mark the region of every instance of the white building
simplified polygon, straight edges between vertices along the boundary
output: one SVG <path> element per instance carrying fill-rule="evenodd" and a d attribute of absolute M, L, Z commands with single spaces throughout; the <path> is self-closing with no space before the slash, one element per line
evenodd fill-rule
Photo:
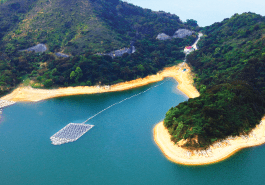
<path fill-rule="evenodd" d="M 184 53 L 188 54 L 195 50 L 192 46 L 186 46 L 184 50 Z"/>

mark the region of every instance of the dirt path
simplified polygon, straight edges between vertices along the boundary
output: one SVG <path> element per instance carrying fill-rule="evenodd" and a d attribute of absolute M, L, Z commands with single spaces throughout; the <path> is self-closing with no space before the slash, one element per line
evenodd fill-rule
<path fill-rule="evenodd" d="M 198 42 L 203 35 L 204 34 L 200 33 L 198 35 L 198 39 L 196 41 L 192 46 L 195 50 L 198 50 L 197 45 Z"/>

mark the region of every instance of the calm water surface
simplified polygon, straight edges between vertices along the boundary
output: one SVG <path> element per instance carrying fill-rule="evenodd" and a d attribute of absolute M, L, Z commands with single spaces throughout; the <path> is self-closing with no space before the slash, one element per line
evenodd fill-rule
<path fill-rule="evenodd" d="M 171 79 L 160 86 L 111 108 L 87 122 L 96 126 L 75 142 L 57 146 L 51 145 L 50 136 L 71 122 L 79 123 L 112 104 L 156 85 L 154 84 L 129 91 L 94 95 L 75 96 L 52 99 L 36 103 L 20 103 L 4 109 L 0 126 L 0 185 L 25 185 L 29 184 L 40 185 L 82 185 L 119 184 L 123 185 L 140 184 L 150 184 L 155 185 L 165 184 L 172 185 L 211 184 L 220 185 L 229 184 L 238 185 L 253 184 L 257 185 L 265 183 L 265 147 L 261 146 L 244 150 L 225 161 L 217 164 L 199 167 L 190 167 L 178 165 L 170 162 L 164 157 L 153 141 L 152 130 L 155 124 L 163 119 L 168 109 L 188 99 L 188 98 L 176 89 L 176 83 Z"/>

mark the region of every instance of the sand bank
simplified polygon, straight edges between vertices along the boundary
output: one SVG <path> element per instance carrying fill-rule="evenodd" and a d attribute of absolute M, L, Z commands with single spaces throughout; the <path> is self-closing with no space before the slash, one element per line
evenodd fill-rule
<path fill-rule="evenodd" d="M 156 143 L 159 147 L 167 159 L 175 163 L 186 165 L 205 165 L 219 162 L 226 159 L 240 150 L 246 148 L 261 145 L 265 143 L 265 116 L 259 125 L 247 136 L 234 137 L 230 137 L 225 140 L 221 142 L 216 143 L 211 146 L 206 150 L 194 151 L 190 151 L 177 146 L 170 139 L 170 135 L 165 127 L 164 128 L 163 121 L 157 124 L 154 129 L 154 138 Z"/>
<path fill-rule="evenodd" d="M 49 90 L 45 89 L 36 89 L 29 87 L 19 87 L 9 94 L 1 98 L 0 100 L 6 100 L 18 102 L 23 102 L 27 101 L 31 102 L 35 102 L 47 99 L 58 97 L 75 95 L 90 94 L 110 92 L 122 91 L 139 87 L 144 86 L 148 84 L 160 81 L 167 77 L 172 77 L 179 82 L 178 88 L 183 92 L 189 97 L 193 97 L 200 96 L 196 89 L 192 85 L 192 79 L 189 66 L 182 63 L 177 66 L 169 67 L 160 72 L 155 75 L 147 76 L 147 77 L 134 80 L 117 84 L 110 86 L 86 86 L 70 87 L 54 89 Z M 185 68 L 187 71 L 185 72 L 181 71 Z"/>

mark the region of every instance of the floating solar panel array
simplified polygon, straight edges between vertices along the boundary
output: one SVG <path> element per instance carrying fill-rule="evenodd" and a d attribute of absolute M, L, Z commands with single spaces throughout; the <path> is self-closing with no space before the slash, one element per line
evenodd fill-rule
<path fill-rule="evenodd" d="M 70 142 L 73 142 L 80 138 L 83 135 L 95 125 L 83 124 L 82 122 L 81 124 L 75 123 L 70 123 L 67 125 L 52 136 L 50 138 L 52 142 L 53 145 L 59 145 Z"/>
<path fill-rule="evenodd" d="M 169 80 L 165 80 L 165 81 L 159 84 L 149 88 L 148 89 L 137 94 L 135 94 L 118 102 L 113 104 L 97 113 L 86 120 L 82 123 L 70 123 L 56 133 L 52 136 L 50 138 L 52 142 L 53 145 L 60 145 L 66 143 L 75 141 L 78 139 L 94 126 L 95 125 L 84 124 L 87 122 L 103 112 L 114 106 L 119 104 L 134 97 L 138 96 L 144 93 L 145 93 L 153 88 L 157 87 Z"/>

